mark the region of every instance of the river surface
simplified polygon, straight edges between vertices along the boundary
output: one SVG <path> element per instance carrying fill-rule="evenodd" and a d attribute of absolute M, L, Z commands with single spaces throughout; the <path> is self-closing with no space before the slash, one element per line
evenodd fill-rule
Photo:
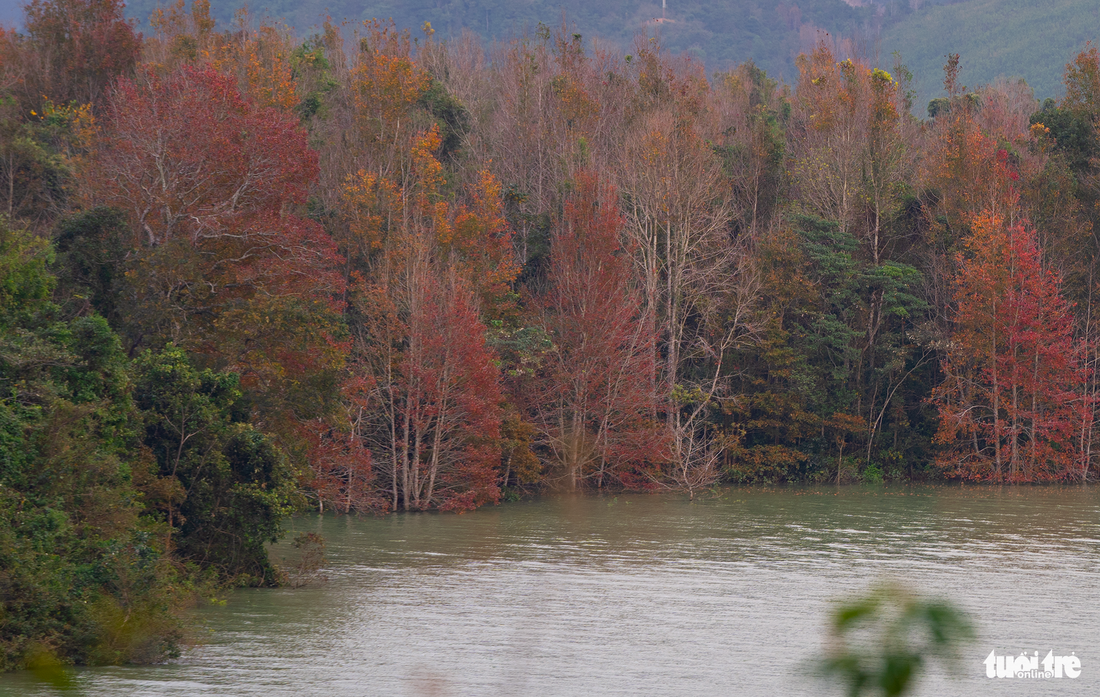
<path fill-rule="evenodd" d="M 827 488 L 765 490 L 731 489 L 693 501 L 678 495 L 552 498 L 497 506 L 462 515 L 413 514 L 382 518 L 304 517 L 293 521 L 294 532 L 319 531 L 328 540 L 328 582 L 310 588 L 235 591 L 224 606 L 204 609 L 205 642 L 169 665 L 75 670 L 73 695 L 412 695 L 653 695 L 778 697 L 842 694 L 813 676 L 812 663 L 823 654 L 830 602 L 866 591 L 875 580 L 892 579 L 922 594 L 948 598 L 969 613 L 978 633 L 953 676 L 933 662 L 916 695 L 1100 695 L 1100 488 Z M 982 661 L 991 653 L 1076 655 L 1083 665 L 1078 679 L 987 679 Z M 25 673 L 0 676 L 0 695 L 50 695 L 54 689 Z M 288 553 L 288 543 L 273 546 L 274 557 Z"/>

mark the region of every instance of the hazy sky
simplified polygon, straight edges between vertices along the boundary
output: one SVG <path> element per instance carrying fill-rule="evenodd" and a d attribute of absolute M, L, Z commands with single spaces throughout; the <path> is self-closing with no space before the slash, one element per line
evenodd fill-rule
<path fill-rule="evenodd" d="M 18 23 L 22 17 L 22 8 L 24 4 L 23 0 L 0 0 L 0 24 L 9 27 Z"/>

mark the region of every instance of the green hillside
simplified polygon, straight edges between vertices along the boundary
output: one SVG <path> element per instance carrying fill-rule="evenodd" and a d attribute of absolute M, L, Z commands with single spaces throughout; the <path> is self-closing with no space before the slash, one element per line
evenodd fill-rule
<path fill-rule="evenodd" d="M 398 26 L 418 31 L 425 21 L 430 22 L 440 38 L 457 37 L 467 29 L 487 40 L 505 40 L 536 29 L 540 22 L 553 27 L 560 24 L 564 15 L 580 34 L 629 53 L 635 36 L 647 28 L 647 22 L 661 16 L 660 0 L 646 2 L 563 0 L 409 0 L 257 0 L 247 3 L 254 15 L 284 20 L 306 35 L 326 14 L 337 20 L 394 19 Z M 688 51 L 705 62 L 711 71 L 753 59 L 770 74 L 792 82 L 795 78 L 794 58 L 813 43 L 818 28 L 839 36 L 865 35 L 874 11 L 868 8 L 852 8 L 840 0 L 802 0 L 777 3 L 772 0 L 668 0 L 667 21 L 659 28 L 665 46 L 674 52 Z M 212 13 L 220 26 L 226 26 L 245 0 L 213 0 Z M 144 24 L 159 0 L 130 0 L 126 13 Z"/>
<path fill-rule="evenodd" d="M 916 11 L 908 1 L 896 0 L 856 9 L 839 0 L 807 0 L 776 3 L 770 0 L 670 0 L 665 23 L 659 28 L 664 45 L 675 53 L 686 51 L 706 62 L 708 70 L 723 69 L 751 58 L 770 75 L 792 84 L 797 76 L 793 58 L 811 47 L 819 29 L 850 40 L 857 49 L 889 67 L 897 50 L 914 74 L 918 110 L 940 91 L 945 54 L 961 53 L 962 80 L 969 85 L 985 84 L 1000 76 L 1025 78 L 1039 98 L 1060 95 L 1063 66 L 1090 39 L 1100 37 L 1100 4 L 1095 0 L 961 0 L 950 4 L 923 2 Z M 324 16 L 355 22 L 373 18 L 393 18 L 399 27 L 417 31 L 427 20 L 441 38 L 454 37 L 469 29 L 488 42 L 519 36 L 543 23 L 555 27 L 565 16 L 578 33 L 628 53 L 637 33 L 655 29 L 650 20 L 661 15 L 660 1 L 506 0 L 258 0 L 247 3 L 256 17 L 283 20 L 304 36 L 314 31 Z M 245 0 L 215 0 L 211 9 L 220 26 L 226 27 Z M 143 26 L 160 0 L 130 0 L 127 12 Z"/>
<path fill-rule="evenodd" d="M 938 94 L 942 87 L 942 67 L 947 53 L 960 53 L 961 80 L 971 86 L 988 83 L 1000 76 L 1025 78 L 1038 98 L 1060 97 L 1062 93 L 1061 79 L 1065 64 L 1082 49 L 1086 41 L 1100 36 L 1100 4 L 1093 0 L 968 0 L 957 4 L 928 7 L 884 28 L 880 42 L 885 53 L 898 50 L 914 74 L 919 106 Z"/>

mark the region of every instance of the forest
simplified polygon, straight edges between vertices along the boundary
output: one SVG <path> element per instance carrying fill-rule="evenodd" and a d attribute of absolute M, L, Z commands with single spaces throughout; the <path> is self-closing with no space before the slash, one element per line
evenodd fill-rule
<path fill-rule="evenodd" d="M 825 37 L 798 61 L 798 81 L 782 85 L 751 62 L 707 76 L 699 63 L 641 35 L 628 53 L 593 49 L 566 23 L 487 48 L 471 35 L 443 42 L 427 23 L 415 32 L 387 22 L 331 23 L 308 39 L 243 15 L 219 27 L 206 0 L 156 10 L 146 36 L 125 18 L 122 0 L 31 0 L 21 30 L 0 28 L 0 668 L 163 660 L 187 640 L 181 612 L 223 587 L 279 585 L 285 576 L 267 556 L 287 517 L 304 510 L 350 514 L 467 510 L 551 491 L 679 491 L 693 497 L 721 484 L 959 481 L 1012 483 L 1093 481 L 1100 341 L 1091 306 L 1098 282 L 1100 50 L 1088 43 L 1065 69 L 1065 99 L 1038 101 L 1022 81 L 965 87 L 955 54 L 943 66 L 943 92 L 916 118 L 911 74 L 904 65 L 875 66 Z"/>

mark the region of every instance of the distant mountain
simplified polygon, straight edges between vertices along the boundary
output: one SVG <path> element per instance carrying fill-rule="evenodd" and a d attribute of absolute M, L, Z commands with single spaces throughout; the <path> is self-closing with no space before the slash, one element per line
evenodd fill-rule
<path fill-rule="evenodd" d="M 884 28 L 879 43 L 886 49 L 899 51 L 915 77 L 915 87 L 925 102 L 940 93 L 946 53 L 960 53 L 960 77 L 965 84 L 973 86 L 990 82 L 997 77 L 1023 77 L 1034 90 L 1037 98 L 1062 97 L 1062 75 L 1066 64 L 1090 41 L 1100 37 L 1100 2 L 1089 0 L 968 0 L 956 4 L 928 7 Z"/>
<path fill-rule="evenodd" d="M 644 31 L 659 32 L 664 46 L 675 52 L 689 51 L 704 62 L 710 71 L 731 67 L 751 58 L 769 74 L 793 82 L 797 75 L 793 60 L 799 53 L 813 46 L 818 29 L 836 36 L 864 36 L 871 30 L 876 11 L 869 7 L 852 7 L 842 0 L 696 0 L 668 0 L 664 23 L 653 21 L 663 16 L 660 0 L 625 1 L 621 0 L 358 0 L 254 0 L 248 4 L 253 15 L 284 20 L 306 35 L 327 15 L 336 20 L 394 19 L 398 26 L 418 32 L 425 21 L 430 22 L 440 38 L 455 37 L 469 29 L 488 41 L 505 40 L 537 29 L 539 22 L 557 28 L 564 16 L 577 33 L 628 53 L 636 35 Z M 212 0 L 212 13 L 221 26 L 227 25 L 244 0 Z M 158 0 L 131 0 L 127 14 L 144 24 Z"/>
<path fill-rule="evenodd" d="M 578 34 L 629 54 L 634 37 L 641 32 L 659 32 L 664 45 L 673 52 L 687 51 L 706 63 L 708 71 L 722 70 L 751 58 L 770 75 L 792 84 L 798 77 L 793 58 L 814 46 L 820 31 L 889 70 L 896 50 L 915 77 L 916 113 L 923 115 L 925 103 L 939 94 L 945 54 L 961 53 L 961 77 L 970 86 L 990 82 L 999 76 L 1025 78 L 1039 98 L 1061 95 L 1061 76 L 1066 62 L 1100 31 L 1100 0 L 799 0 L 669 0 L 663 22 L 660 0 L 425 0 L 255 0 L 248 5 L 255 16 L 284 20 L 304 37 L 315 31 L 324 16 L 356 22 L 373 18 L 393 18 L 398 26 L 417 33 L 425 21 L 430 22 L 440 38 L 457 37 L 465 30 L 476 32 L 485 41 L 504 40 L 536 30 L 539 22 L 556 28 L 564 17 Z M 227 26 L 245 0 L 212 0 L 213 13 L 220 26 Z M 144 25 L 159 0 L 131 0 L 127 13 Z"/>

